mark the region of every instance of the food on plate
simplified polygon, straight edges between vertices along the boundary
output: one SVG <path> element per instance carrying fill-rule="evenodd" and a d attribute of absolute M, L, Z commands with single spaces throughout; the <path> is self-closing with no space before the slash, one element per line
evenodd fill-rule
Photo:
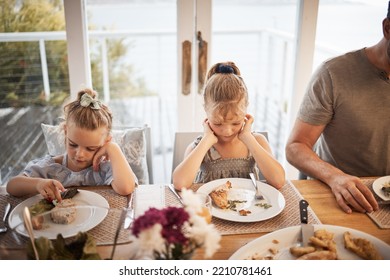
<path fill-rule="evenodd" d="M 299 246 L 290 248 L 290 253 L 295 257 L 300 260 L 322 260 L 337 259 L 337 253 L 336 244 L 334 240 L 334 234 L 324 229 L 321 229 L 314 232 L 314 236 L 311 236 L 309 240 L 309 246 L 301 247 Z"/>
<path fill-rule="evenodd" d="M 390 181 L 388 182 L 387 182 L 383 184 L 381 189 L 383 192 L 385 196 L 390 196 Z"/>
<path fill-rule="evenodd" d="M 271 207 L 272 207 L 272 205 L 267 203 L 256 203 L 255 206 L 261 207 L 265 209 L 267 209 Z"/>
<path fill-rule="evenodd" d="M 43 227 L 44 218 L 41 214 L 45 212 L 49 211 L 55 207 L 52 203 L 45 199 L 41 199 L 41 200 L 29 207 L 29 209 L 31 216 L 31 220 L 33 228 L 33 229 L 37 230 L 41 230 Z"/>
<path fill-rule="evenodd" d="M 217 187 L 211 192 L 209 194 L 212 200 L 214 205 L 222 209 L 230 210 L 235 211 L 241 216 L 247 216 L 253 213 L 248 209 L 247 200 L 233 199 L 229 199 L 229 192 L 232 188 L 232 185 L 230 181 L 225 181 L 227 182 Z M 272 205 L 264 202 L 265 203 L 257 203 L 252 206 L 260 207 L 266 209 L 272 207 Z"/>
<path fill-rule="evenodd" d="M 333 238 L 334 238 L 334 233 L 328 231 L 324 229 L 321 229 L 314 232 L 314 236 L 310 237 L 309 242 L 311 244 L 318 250 L 328 250 L 332 252 L 337 252 L 336 244 Z"/>
<path fill-rule="evenodd" d="M 63 199 L 61 202 L 57 203 L 50 214 L 51 218 L 54 223 L 61 224 L 69 224 L 75 220 L 76 216 L 76 211 L 75 204 L 72 200 L 71 198 L 67 199 Z"/>
<path fill-rule="evenodd" d="M 244 204 L 248 201 L 244 200 L 228 200 L 228 204 L 227 209 L 234 211 L 238 211 L 237 208 L 240 207 L 241 204 Z"/>
<path fill-rule="evenodd" d="M 42 199 L 36 203 L 30 206 L 29 209 L 31 216 L 31 218 L 33 229 L 37 230 L 41 230 L 43 228 L 44 218 L 41 214 L 42 214 L 51 210 L 54 208 L 56 204 L 58 204 L 56 200 L 52 200 Z M 61 193 L 61 196 L 63 200 L 73 198 L 79 191 L 76 189 L 70 189 Z"/>
<path fill-rule="evenodd" d="M 353 252 L 359 256 L 364 259 L 371 260 L 379 260 L 383 259 L 375 247 L 369 240 L 362 238 L 356 238 L 352 237 L 351 233 L 347 231 L 347 232 L 344 233 L 344 240 L 345 248 Z"/>
<path fill-rule="evenodd" d="M 310 237 L 308 246 L 302 247 L 298 246 L 290 248 L 290 253 L 298 260 L 337 260 L 337 252 L 336 243 L 334 240 L 334 233 L 328 231 L 324 229 L 320 229 L 315 231 L 313 236 Z"/>
<path fill-rule="evenodd" d="M 32 226 L 34 230 L 41 230 L 43 228 L 44 218 L 43 216 L 31 216 L 31 220 Z"/>
<path fill-rule="evenodd" d="M 218 207 L 222 209 L 227 209 L 229 205 L 228 198 L 228 192 L 231 187 L 231 183 L 232 182 L 228 181 L 224 184 L 219 186 L 209 194 L 212 199 L 213 203 Z"/>
<path fill-rule="evenodd" d="M 334 233 L 330 232 L 325 229 L 320 229 L 315 231 L 313 236 L 310 237 L 308 246 L 294 246 L 289 248 L 290 254 L 297 260 L 339 260 L 336 243 L 334 239 Z M 359 238 L 353 237 L 349 231 L 343 232 L 343 238 L 342 245 L 349 251 L 356 254 L 358 256 L 363 259 L 372 260 L 382 260 L 383 258 L 373 244 L 368 240 L 364 238 Z M 267 250 L 272 254 L 270 255 L 263 256 L 259 253 L 254 253 L 247 259 L 268 260 L 278 258 L 278 249 L 271 247 Z M 273 241 L 272 244 L 278 244 Z"/>
<path fill-rule="evenodd" d="M 308 254 L 316 251 L 316 248 L 312 246 L 306 246 L 302 247 L 296 246 L 298 247 L 291 247 L 290 249 L 290 253 L 294 256 L 298 258 L 306 254 Z"/>
<path fill-rule="evenodd" d="M 280 251 L 276 248 L 269 248 L 269 252 L 274 255 L 275 255 Z"/>
<path fill-rule="evenodd" d="M 252 213 L 251 212 L 250 210 L 242 209 L 238 211 L 240 216 L 246 216 Z"/>
<path fill-rule="evenodd" d="M 325 250 L 323 251 L 316 251 L 302 255 L 301 257 L 297 258 L 297 260 L 337 260 L 337 254 L 338 253 L 326 250 Z"/>

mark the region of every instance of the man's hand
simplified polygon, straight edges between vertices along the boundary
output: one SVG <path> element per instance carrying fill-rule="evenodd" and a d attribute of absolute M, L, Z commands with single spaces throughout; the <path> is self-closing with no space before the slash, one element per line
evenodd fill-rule
<path fill-rule="evenodd" d="M 378 204 L 374 197 L 372 193 L 363 183 L 358 177 L 353 176 L 346 174 L 339 174 L 334 176 L 333 176 L 329 184 L 335 197 L 337 202 L 342 209 L 347 213 L 352 213 L 353 209 L 359 212 L 363 213 L 378 210 Z"/>

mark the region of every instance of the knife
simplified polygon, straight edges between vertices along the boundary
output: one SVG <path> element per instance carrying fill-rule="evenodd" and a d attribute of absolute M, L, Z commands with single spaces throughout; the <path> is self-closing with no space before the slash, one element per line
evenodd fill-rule
<path fill-rule="evenodd" d="M 134 220 L 134 212 L 133 199 L 135 195 L 135 190 L 131 195 L 128 205 L 128 206 L 127 210 L 125 210 L 126 212 L 124 224 L 124 228 L 127 229 L 131 226 Z"/>
<path fill-rule="evenodd" d="M 299 204 L 300 211 L 301 227 L 301 234 L 302 246 L 308 246 L 309 241 L 310 237 L 314 235 L 314 229 L 313 225 L 308 224 L 308 213 L 307 209 L 309 204 L 306 200 L 301 200 Z"/>
<path fill-rule="evenodd" d="M 173 185 L 174 184 L 168 184 L 167 186 L 170 190 L 176 197 L 180 202 L 183 206 L 184 204 L 184 203 L 182 199 L 178 193 L 176 191 Z"/>

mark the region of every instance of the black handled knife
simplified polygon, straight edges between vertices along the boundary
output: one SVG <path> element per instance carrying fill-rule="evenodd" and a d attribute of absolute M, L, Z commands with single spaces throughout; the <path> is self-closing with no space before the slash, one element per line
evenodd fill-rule
<path fill-rule="evenodd" d="M 308 202 L 305 200 L 301 200 L 299 204 L 300 213 L 301 227 L 301 232 L 302 246 L 308 246 L 309 240 L 312 235 L 313 237 L 314 231 L 314 227 L 308 223 Z"/>

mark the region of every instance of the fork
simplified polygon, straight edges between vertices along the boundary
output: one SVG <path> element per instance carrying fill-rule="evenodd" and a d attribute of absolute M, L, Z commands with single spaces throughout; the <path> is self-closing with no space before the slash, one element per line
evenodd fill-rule
<path fill-rule="evenodd" d="M 264 198 L 260 191 L 255 178 L 254 173 L 249 173 L 251 179 L 256 192 L 255 193 L 255 198 L 258 200 L 264 200 Z"/>

